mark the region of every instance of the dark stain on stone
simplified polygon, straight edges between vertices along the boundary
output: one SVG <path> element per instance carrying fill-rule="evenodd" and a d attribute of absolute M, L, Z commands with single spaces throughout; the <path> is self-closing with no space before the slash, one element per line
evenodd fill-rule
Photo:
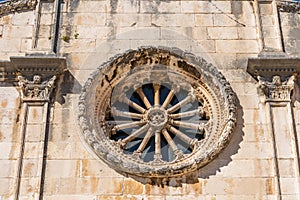
<path fill-rule="evenodd" d="M 238 18 L 242 15 L 243 11 L 243 2 L 239 1 L 232 1 L 231 4 L 231 8 L 232 12 L 236 18 Z"/>

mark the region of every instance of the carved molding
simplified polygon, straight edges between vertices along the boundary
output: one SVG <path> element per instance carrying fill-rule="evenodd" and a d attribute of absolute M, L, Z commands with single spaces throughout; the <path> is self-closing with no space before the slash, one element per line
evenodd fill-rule
<path fill-rule="evenodd" d="M 227 80 L 215 67 L 200 58 L 176 48 L 156 47 L 144 47 L 137 50 L 130 50 L 122 55 L 118 55 L 102 65 L 90 76 L 83 87 L 78 106 L 79 110 L 78 119 L 81 128 L 81 132 L 86 142 L 99 157 L 111 167 L 120 172 L 143 177 L 165 177 L 178 176 L 195 170 L 207 164 L 227 145 L 236 125 L 236 96 Z M 175 101 L 182 106 L 188 102 L 195 102 L 198 108 L 191 111 L 177 110 L 175 103 L 169 104 L 171 97 L 169 98 L 170 93 L 174 93 Z M 135 95 L 139 95 L 143 102 L 138 105 L 132 102 L 131 98 L 125 98 L 132 90 Z M 186 122 L 184 116 L 190 116 L 191 112 L 195 118 L 198 114 L 200 119 L 197 123 Z M 126 123 L 116 120 L 111 122 L 111 117 L 119 115 L 133 121 Z M 170 147 L 167 152 L 173 152 L 174 158 L 164 158 L 162 148 L 166 148 Z M 159 86 L 162 92 L 166 87 L 170 87 L 159 101 L 156 92 Z M 146 91 L 153 91 L 153 100 L 150 104 L 145 98 Z M 140 126 L 125 135 L 117 130 Z M 196 130 L 199 137 L 188 137 L 193 132 L 186 132 L 185 128 Z M 186 151 L 182 151 L 182 147 L 178 146 L 178 139 L 182 144 L 186 144 Z M 125 104 L 131 107 L 125 106 L 123 110 L 116 110 L 116 106 Z M 131 150 L 131 144 L 139 148 Z M 178 91 L 182 91 L 176 100 Z M 159 142 L 165 139 L 165 145 Z M 179 98 L 182 94 L 184 99 Z M 132 141 L 130 145 L 125 145 Z"/>
<path fill-rule="evenodd" d="M 278 1 L 277 4 L 278 7 L 281 12 L 299 13 L 300 13 L 300 2 L 292 1 Z"/>
<path fill-rule="evenodd" d="M 0 16 L 3 15 L 14 12 L 17 12 L 27 10 L 31 10 L 35 9 L 35 8 L 37 4 L 37 0 L 8 0 L 4 2 L 1 2 L 0 5 Z"/>

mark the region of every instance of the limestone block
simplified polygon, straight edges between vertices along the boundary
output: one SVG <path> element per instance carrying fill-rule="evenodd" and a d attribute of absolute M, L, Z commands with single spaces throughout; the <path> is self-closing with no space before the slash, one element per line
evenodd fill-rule
<path fill-rule="evenodd" d="M 191 47 L 191 52 L 194 52 L 195 54 L 202 53 L 200 54 L 201 56 L 203 52 L 204 53 L 215 53 L 216 51 L 215 41 L 213 40 L 198 40 L 197 42 L 192 44 Z M 208 55 L 204 54 L 205 58 L 206 59 L 210 61 L 211 63 L 211 59 L 208 57 L 206 57 Z"/>
<path fill-rule="evenodd" d="M 220 172 L 218 174 L 219 176 L 226 177 L 253 177 L 255 169 L 253 160 L 236 160 L 231 162 L 230 161 L 229 165 L 220 168 Z"/>
<path fill-rule="evenodd" d="M 156 25 L 156 26 L 171 27 L 194 27 L 195 25 L 194 14 L 162 14 L 158 15 L 152 16 L 152 23 Z"/>
<path fill-rule="evenodd" d="M 144 190 L 145 188 L 144 194 L 154 196 L 161 196 L 165 195 L 170 194 L 174 196 L 183 194 L 185 188 L 181 187 L 175 187 L 171 186 L 167 187 L 163 187 L 160 185 L 154 185 L 146 184 Z"/>
<path fill-rule="evenodd" d="M 132 48 L 137 48 L 143 46 L 167 46 L 167 41 L 165 40 L 161 40 L 157 39 L 155 40 L 132 40 L 130 41 L 131 47 Z"/>
<path fill-rule="evenodd" d="M 41 16 L 40 20 L 40 24 L 43 25 L 52 25 L 53 23 L 53 14 L 49 13 L 45 14 L 47 13 L 43 13 Z"/>
<path fill-rule="evenodd" d="M 245 140 L 243 141 L 254 142 L 271 142 L 272 140 L 270 133 L 268 129 L 268 125 L 264 124 L 256 124 L 250 125 L 252 124 L 245 124 L 243 129 L 244 135 L 243 139 Z"/>
<path fill-rule="evenodd" d="M 263 34 L 265 38 L 278 38 L 278 34 L 276 28 L 275 30 L 274 26 L 264 26 L 262 29 Z"/>
<path fill-rule="evenodd" d="M 139 1 L 137 0 L 127 1 L 129 0 L 118 0 L 118 3 L 115 3 L 111 2 L 108 9 L 111 13 L 138 13 L 139 9 Z"/>
<path fill-rule="evenodd" d="M 19 38 L 15 38 L 13 39 L 1 39 L 0 41 L 1 51 L 4 52 L 18 52 L 20 49 L 21 39 Z"/>
<path fill-rule="evenodd" d="M 60 187 L 58 193 L 59 194 L 72 194 L 70 195 L 78 194 L 82 195 L 86 194 L 111 195 L 120 195 L 122 194 L 123 186 L 123 178 L 96 178 L 90 177 L 92 178 L 61 178 L 60 181 Z"/>
<path fill-rule="evenodd" d="M 134 195 L 139 195 L 143 194 L 144 189 L 144 185 L 141 183 L 132 179 L 127 179 L 127 177 L 124 181 L 124 193 L 122 194 L 127 195 L 127 194 Z"/>
<path fill-rule="evenodd" d="M 95 160 L 89 159 L 91 160 L 89 160 L 84 159 L 79 161 L 81 170 L 80 171 L 80 177 L 122 177 L 122 175 L 118 173 L 114 170 L 108 167 L 107 166 L 107 165 L 100 160 L 99 159 Z M 128 182 L 130 182 L 129 180 Z M 132 182 L 134 182 L 133 180 Z"/>
<path fill-rule="evenodd" d="M 47 38 L 51 37 L 52 26 L 50 25 L 44 25 L 44 24 L 40 26 L 38 36 L 40 38 L 45 38 L 49 37 Z"/>
<path fill-rule="evenodd" d="M 0 178 L 8 178 L 12 177 L 11 178 L 15 177 L 15 175 L 17 167 L 17 160 L 0 160 L 0 164 L 1 168 L 0 173 Z"/>
<path fill-rule="evenodd" d="M 78 38 L 87 38 L 92 39 L 97 38 L 102 39 L 106 39 L 108 38 L 110 33 L 112 29 L 108 27 L 96 26 L 83 25 L 81 26 L 76 26 L 76 32 L 74 32 L 74 34 L 78 33 Z"/>
<path fill-rule="evenodd" d="M 43 144 L 39 142 L 27 142 L 25 145 L 24 155 L 23 158 L 26 159 L 31 159 L 38 158 L 41 152 L 40 153 L 40 149 L 42 149 L 42 146 Z"/>
<path fill-rule="evenodd" d="M 53 3 L 51 2 L 43 2 L 41 8 L 41 13 L 44 13 L 42 14 L 47 13 L 52 13 L 54 8 L 53 5 Z"/>
<path fill-rule="evenodd" d="M 115 26 L 122 27 L 129 27 L 136 26 L 140 27 L 147 26 L 151 26 L 151 15 L 149 14 L 115 14 L 111 20 L 115 25 Z"/>
<path fill-rule="evenodd" d="M 26 126 L 26 132 L 25 141 L 28 142 L 38 142 L 43 140 L 43 134 L 44 134 L 42 130 L 42 127 L 44 127 L 40 124 L 30 124 Z"/>
<path fill-rule="evenodd" d="M 189 27 L 175 27 L 177 28 L 168 29 L 162 28 L 161 31 L 161 39 L 166 40 L 190 40 L 189 44 L 193 44 L 196 42 L 191 39 L 193 39 L 206 40 L 208 36 L 207 35 L 207 31 L 205 27 L 197 27 L 193 28 Z"/>
<path fill-rule="evenodd" d="M 106 13 L 111 11 L 111 9 L 110 5 L 108 1 L 79 1 L 76 10 L 76 12 L 83 13 Z"/>
<path fill-rule="evenodd" d="M 22 172 L 22 178 L 25 177 L 25 178 L 36 177 L 38 176 L 40 172 L 38 171 L 39 159 L 23 159 Z"/>
<path fill-rule="evenodd" d="M 70 159 L 91 159 L 95 158 L 95 156 L 93 152 L 87 147 L 83 145 L 83 144 L 78 138 L 78 142 L 74 142 L 72 145 L 72 149 L 70 157 L 72 158 Z M 93 156 L 94 155 L 94 158 Z"/>
<path fill-rule="evenodd" d="M 258 38 L 258 36 L 257 29 L 254 27 L 237 27 L 238 33 L 238 38 L 244 40 L 250 40 L 254 39 L 253 40 Z"/>
<path fill-rule="evenodd" d="M 55 141 L 57 142 L 49 142 L 48 145 L 48 149 L 47 153 L 48 155 L 48 159 L 70 159 L 71 157 L 71 151 L 73 151 L 72 147 L 70 143 L 63 142 L 59 142 Z"/>
<path fill-rule="evenodd" d="M 29 106 L 28 109 L 28 121 L 27 119 L 28 124 L 40 124 L 42 119 L 43 119 L 44 110 L 43 107 L 37 106 Z"/>
<path fill-rule="evenodd" d="M 213 15 L 208 13 L 206 14 L 195 14 L 195 25 L 198 26 L 213 26 Z"/>
<path fill-rule="evenodd" d="M 20 148 L 19 150 L 19 145 L 18 143 L 4 142 L 0 142 L 0 150 L 1 148 L 0 155 L 1 159 L 17 159 L 19 152 Z"/>
<path fill-rule="evenodd" d="M 66 41 L 62 41 L 61 46 L 61 51 L 65 52 L 63 53 L 80 52 L 94 52 L 95 50 L 96 44 L 96 40 L 94 39 L 83 39 L 80 38 L 76 39 L 71 39 L 69 43 Z"/>
<path fill-rule="evenodd" d="M 0 195 L 6 196 L 10 196 L 8 195 L 11 194 L 12 191 L 11 191 L 13 188 L 13 178 L 0 178 Z"/>
<path fill-rule="evenodd" d="M 32 50 L 32 39 L 22 39 L 21 42 L 21 46 L 20 51 L 23 52 L 27 52 Z"/>
<path fill-rule="evenodd" d="M 211 60 L 208 61 L 210 62 L 214 65 L 219 69 L 225 69 L 227 70 L 231 68 L 235 68 L 237 67 L 236 64 L 237 57 L 235 53 L 214 53 L 210 53 Z M 235 83 L 233 83 L 232 86 L 235 92 L 239 91 L 237 90 L 242 90 L 241 84 L 239 82 L 239 85 L 235 85 Z M 211 41 L 214 42 L 214 40 L 209 40 L 211 43 Z M 237 94 L 241 94 L 243 93 L 239 93 Z M 215 52 L 215 48 L 214 51 Z M 229 78 L 231 78 L 230 76 Z"/>
<path fill-rule="evenodd" d="M 156 14 L 163 13 L 180 13 L 180 1 L 171 1 L 167 2 L 161 1 L 141 1 L 140 4 L 140 12 L 143 13 L 152 13 Z"/>
<path fill-rule="evenodd" d="M 238 39 L 238 35 L 237 28 L 235 27 L 225 27 L 227 28 L 221 27 L 209 27 L 207 28 L 209 39 L 232 39 L 230 40 Z"/>
<path fill-rule="evenodd" d="M 20 26 L 29 25 L 34 25 L 34 21 L 35 17 L 34 11 L 27 11 L 25 12 L 21 12 L 13 14 L 11 18 L 11 24 L 14 25 L 22 25 Z"/>
<path fill-rule="evenodd" d="M 3 31 L 3 38 L 27 38 L 32 37 L 33 31 L 33 26 L 4 26 Z"/>
<path fill-rule="evenodd" d="M 258 42 L 255 40 L 239 40 L 241 41 L 235 40 L 216 40 L 216 46 L 217 52 L 224 52 L 224 53 L 229 51 L 233 52 L 242 53 L 257 53 L 259 50 Z"/>
<path fill-rule="evenodd" d="M 4 15 L 6 16 L 1 16 L 0 19 L 0 25 L 7 25 L 12 23 L 12 15 Z"/>
<path fill-rule="evenodd" d="M 78 194 L 80 195 L 57 195 L 45 196 L 44 200 L 71 200 L 69 199 L 76 200 L 97 200 L 97 197 L 92 195 L 82 195 Z"/>
<path fill-rule="evenodd" d="M 279 182 L 280 180 L 281 191 L 283 195 L 294 195 L 299 193 L 297 185 L 298 185 L 298 182 L 296 177 L 290 178 L 282 178 L 281 176 Z"/>
<path fill-rule="evenodd" d="M 37 49 L 39 50 L 43 50 L 47 52 L 49 51 L 52 45 L 52 41 L 49 39 L 49 35 L 47 38 L 39 38 L 37 42 Z"/>
<path fill-rule="evenodd" d="M 295 159 L 278 159 L 278 168 L 280 173 L 280 177 L 285 178 L 291 177 L 295 177 L 296 176 L 295 169 L 295 163 L 297 163 L 293 160 Z"/>
<path fill-rule="evenodd" d="M 260 3 L 259 6 L 260 11 L 261 15 L 272 15 L 273 13 L 273 7 L 271 3 L 272 2 L 268 2 L 264 3 Z"/>
<path fill-rule="evenodd" d="M 106 22 L 106 14 L 98 13 L 96 15 L 92 13 L 76 13 L 74 17 L 73 23 L 77 25 L 93 25 L 104 26 Z M 67 24 L 64 23 L 64 25 L 69 25 L 68 22 L 66 22 Z"/>
<path fill-rule="evenodd" d="M 17 130 L 18 126 L 17 125 L 9 124 L 1 124 L 0 127 L 0 142 L 18 142 L 19 140 L 19 134 L 17 134 Z"/>
<path fill-rule="evenodd" d="M 121 39 L 123 34 L 121 34 L 120 37 L 121 38 L 113 41 L 114 42 L 104 44 L 103 45 L 102 40 L 96 40 L 96 47 L 97 51 L 100 50 L 99 54 L 101 52 L 111 53 L 110 52 L 117 54 L 115 53 L 121 53 L 125 51 L 131 47 L 131 42 L 129 40 L 125 40 Z M 98 66 L 101 65 L 100 60 L 98 60 Z M 108 60 L 107 56 L 104 60 Z M 124 33 L 124 35 L 126 35 L 128 34 L 126 33 Z M 103 49 L 101 51 L 101 48 L 105 48 Z M 125 37 L 127 36 L 123 36 Z M 138 35 L 137 37 L 139 37 Z"/>
<path fill-rule="evenodd" d="M 56 178 L 63 177 L 78 177 L 80 168 L 79 167 L 79 161 L 75 160 L 48 160 L 47 163 L 46 173 L 46 177 Z"/>
<path fill-rule="evenodd" d="M 186 13 L 231 13 L 231 7 L 230 2 L 220 1 L 208 2 L 210 1 L 182 1 L 181 4 L 181 12 Z"/>
<path fill-rule="evenodd" d="M 27 196 L 28 199 L 30 199 L 30 196 L 37 191 L 36 184 L 39 180 L 40 182 L 40 177 L 29 177 L 25 178 L 21 178 L 20 183 L 20 195 L 25 196 Z M 20 199 L 24 199 L 23 197 Z"/>
<path fill-rule="evenodd" d="M 254 176 L 257 177 L 274 177 L 275 175 L 274 158 L 270 159 L 255 159 L 253 160 L 254 164 Z"/>
<path fill-rule="evenodd" d="M 165 200 L 189 200 L 193 199 L 198 200 L 203 200 L 210 199 L 205 197 L 206 196 L 191 195 L 183 195 L 181 196 L 165 196 Z M 211 199 L 213 199 L 212 197 Z"/>
<path fill-rule="evenodd" d="M 257 109 L 260 101 L 259 97 L 256 95 L 257 96 L 249 95 L 239 95 L 239 99 L 241 104 L 243 107 L 243 108 L 248 109 Z"/>
<path fill-rule="evenodd" d="M 234 20 L 235 18 L 235 16 L 231 14 L 226 14 L 228 15 L 222 14 L 214 14 L 213 17 L 214 26 L 226 27 L 227 26 L 234 26 L 234 27 L 238 25 L 238 23 Z"/>
<path fill-rule="evenodd" d="M 199 182 L 193 183 L 187 183 L 184 188 L 184 185 L 182 186 L 184 189 L 184 196 L 191 195 L 196 195 L 194 196 L 202 195 L 203 193 L 203 181 L 201 180 L 197 181 Z"/>
<path fill-rule="evenodd" d="M 269 159 L 273 157 L 273 155 L 272 144 L 267 142 L 241 142 L 240 144 L 240 148 L 237 155 L 232 156 L 236 159 Z"/>
<path fill-rule="evenodd" d="M 212 194 L 221 195 L 259 195 L 266 194 L 267 192 L 267 187 L 271 187 L 272 190 L 274 190 L 274 185 L 268 186 L 267 182 L 269 182 L 269 179 L 261 178 L 210 178 L 212 179 L 204 180 L 204 193 L 212 195 Z"/>
<path fill-rule="evenodd" d="M 160 38 L 160 29 L 158 28 L 147 27 L 143 28 L 127 27 L 123 27 L 125 28 L 118 28 L 117 31 L 116 39 L 126 40 L 133 39 L 149 40 L 158 39 Z"/>

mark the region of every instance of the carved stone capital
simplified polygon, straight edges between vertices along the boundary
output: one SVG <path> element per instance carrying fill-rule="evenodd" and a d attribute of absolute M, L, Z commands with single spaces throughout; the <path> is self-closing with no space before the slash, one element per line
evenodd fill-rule
<path fill-rule="evenodd" d="M 34 75 L 32 81 L 30 81 L 24 77 L 22 76 L 18 76 L 18 84 L 20 88 L 21 100 L 23 102 L 49 102 L 50 100 L 51 95 L 55 87 L 55 83 L 56 77 L 55 75 L 50 78 L 50 79 L 43 81 L 42 80 L 42 76 L 40 75 Z"/>
<path fill-rule="evenodd" d="M 282 82 L 280 76 L 277 75 L 273 76 L 272 81 L 268 81 L 263 78 L 264 77 L 258 76 L 258 80 L 259 88 L 261 91 L 264 96 L 265 94 L 265 100 L 271 102 L 280 102 L 278 103 L 285 102 L 290 102 L 291 100 L 291 92 L 294 88 L 294 83 L 296 76 L 297 75 L 293 75 L 286 80 Z"/>
<path fill-rule="evenodd" d="M 249 58 L 248 63 L 247 72 L 258 81 L 259 86 L 259 90 L 264 98 L 264 102 L 271 102 L 280 105 L 285 102 L 291 102 L 291 92 L 294 88 L 294 82 L 296 82 L 296 78 L 300 71 L 300 58 L 286 58 L 288 57 L 280 58 L 277 57 L 273 58 Z"/>
<path fill-rule="evenodd" d="M 18 85 L 20 89 L 21 101 L 24 102 L 39 103 L 48 102 L 51 100 L 51 96 L 55 87 L 55 82 L 58 78 L 60 74 L 64 72 L 66 68 L 66 62 L 65 58 L 52 56 L 27 56 L 23 57 L 11 57 L 9 61 L 0 62 L 0 82 L 5 82 L 8 84 Z"/>

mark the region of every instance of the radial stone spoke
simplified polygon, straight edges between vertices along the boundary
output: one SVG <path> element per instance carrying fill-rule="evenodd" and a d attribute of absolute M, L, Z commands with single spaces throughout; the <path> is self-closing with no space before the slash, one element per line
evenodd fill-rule
<path fill-rule="evenodd" d="M 154 132 L 152 128 L 150 127 L 147 132 L 140 145 L 136 151 L 138 153 L 144 152 L 143 151 L 148 143 Z"/>
<path fill-rule="evenodd" d="M 112 114 L 118 116 L 130 118 L 137 119 L 142 119 L 143 117 L 143 115 L 142 114 L 134 113 L 130 112 L 120 111 L 115 108 L 110 109 L 112 110 Z"/>
<path fill-rule="evenodd" d="M 173 125 L 181 127 L 193 129 L 198 130 L 202 127 L 201 125 L 205 123 L 198 124 L 200 123 L 197 124 L 186 122 L 172 120 L 169 122 Z M 201 120 L 199 121 L 203 121 L 207 122 L 207 120 Z"/>
<path fill-rule="evenodd" d="M 143 133 L 144 132 L 149 128 L 149 125 L 147 124 L 137 130 L 127 137 L 121 141 L 121 143 L 123 147 L 129 142 L 133 140 Z"/>
<path fill-rule="evenodd" d="M 147 109 L 151 108 L 151 105 L 144 93 L 142 89 L 143 88 L 138 88 L 136 91 L 140 97 L 147 108 Z"/>
<path fill-rule="evenodd" d="M 112 131 L 114 132 L 118 130 L 124 130 L 122 129 L 132 128 L 138 126 L 144 125 L 146 122 L 144 121 L 136 121 L 138 122 L 133 122 L 122 124 L 116 125 L 113 129 Z"/>
<path fill-rule="evenodd" d="M 161 131 L 157 130 L 155 132 L 155 151 L 154 160 L 157 161 L 161 161 L 162 157 L 161 150 L 161 137 L 160 132 Z"/>
<path fill-rule="evenodd" d="M 172 113 L 174 112 L 184 105 L 196 99 L 195 98 L 195 97 L 192 93 L 191 91 L 188 96 L 181 101 L 179 102 L 178 103 L 167 110 L 169 112 L 167 113 Z"/>
<path fill-rule="evenodd" d="M 179 130 L 178 130 L 175 128 L 171 126 L 168 126 L 168 130 L 172 132 L 174 134 L 178 136 L 185 142 L 188 144 L 191 144 L 192 140 L 192 139 L 187 136 Z"/>
<path fill-rule="evenodd" d="M 171 101 L 175 93 L 175 92 L 173 89 L 171 90 L 170 91 L 164 102 L 162 106 L 165 110 Z"/>
<path fill-rule="evenodd" d="M 155 84 L 154 82 L 153 86 L 154 90 L 154 106 L 159 106 L 160 104 L 160 93 L 159 95 L 160 85 L 159 84 Z"/>
<path fill-rule="evenodd" d="M 127 104 L 133 108 L 141 113 L 145 113 L 146 111 L 146 109 L 145 109 L 129 99 L 124 95 L 120 97 L 120 101 Z"/>
<path fill-rule="evenodd" d="M 178 150 L 180 151 L 173 140 L 165 128 L 164 130 L 163 128 L 162 133 L 164 135 L 164 139 L 165 138 L 172 149 L 174 153 L 178 151 Z"/>
<path fill-rule="evenodd" d="M 187 117 L 198 115 L 200 116 L 200 112 L 202 111 L 202 107 L 199 107 L 198 109 L 190 111 L 180 113 L 174 114 L 170 114 L 169 116 L 174 119 L 177 119 Z"/>

